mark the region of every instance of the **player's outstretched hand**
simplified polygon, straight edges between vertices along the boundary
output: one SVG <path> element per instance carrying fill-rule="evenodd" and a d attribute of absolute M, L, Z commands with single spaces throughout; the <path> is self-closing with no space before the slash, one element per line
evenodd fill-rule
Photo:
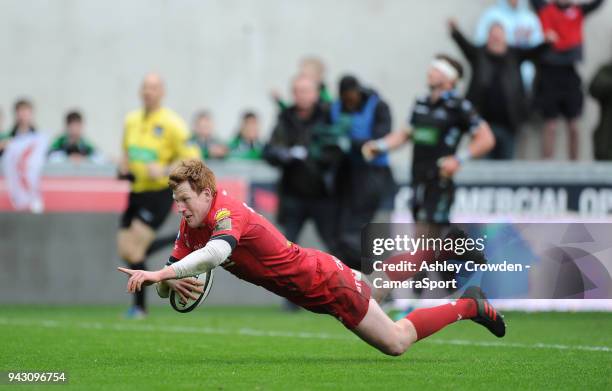
<path fill-rule="evenodd" d="M 196 301 L 198 297 L 194 292 L 200 294 L 204 292 L 203 283 L 195 278 L 191 277 L 177 280 L 168 280 L 164 282 L 169 286 L 169 288 L 177 293 L 184 302 L 187 302 L 189 297 L 190 298 Z"/>
<path fill-rule="evenodd" d="M 122 272 L 129 275 L 130 277 L 127 284 L 127 290 L 130 294 L 141 290 L 142 286 L 151 285 L 160 281 L 160 279 L 157 272 L 146 271 L 142 270 L 136 270 L 128 269 L 121 267 L 116 268 Z"/>

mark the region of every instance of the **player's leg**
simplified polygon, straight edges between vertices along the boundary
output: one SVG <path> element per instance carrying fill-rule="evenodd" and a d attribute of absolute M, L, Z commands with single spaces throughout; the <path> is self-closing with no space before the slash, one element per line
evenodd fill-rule
<path fill-rule="evenodd" d="M 568 153 L 570 160 L 574 161 L 578 159 L 579 145 L 579 132 L 577 119 L 567 120 L 568 140 Z"/>
<path fill-rule="evenodd" d="M 355 327 L 352 331 L 363 340 L 383 353 L 388 355 L 397 356 L 403 354 L 408 348 L 413 343 L 417 340 L 417 335 L 414 326 L 409 322 L 400 321 L 394 322 L 389 318 L 374 299 L 370 299 L 369 305 L 366 315 L 356 328 Z"/>
<path fill-rule="evenodd" d="M 371 298 L 367 313 L 363 319 L 352 331 L 367 343 L 386 354 L 396 356 L 403 354 L 413 343 L 425 338 L 439 331 L 448 325 L 458 321 L 470 319 L 484 326 L 492 333 L 498 337 L 503 337 L 505 333 L 505 324 L 502 316 L 490 304 L 480 289 L 476 287 L 470 287 L 461 298 L 451 303 L 429 308 L 417 309 L 404 318 L 394 322 L 384 313 L 376 301 Z"/>
<path fill-rule="evenodd" d="M 147 249 L 153 241 L 155 237 L 155 232 L 153 229 L 137 219 L 133 219 L 129 227 L 120 229 L 117 240 L 119 254 L 124 261 L 128 264 L 131 269 L 136 270 L 146 270 L 146 266 L 145 257 Z M 128 314 L 129 317 L 139 317 L 143 316 L 146 310 L 145 295 L 145 290 L 142 289 L 134 293 L 134 300 L 133 305 Z"/>
<path fill-rule="evenodd" d="M 155 231 L 149 226 L 137 219 L 134 219 L 128 228 L 120 229 L 117 240 L 118 244 L 119 255 L 131 265 L 137 264 L 143 262 L 148 248 L 155 238 Z"/>
<path fill-rule="evenodd" d="M 121 220 L 121 227 L 117 238 L 119 254 L 130 267 L 135 270 L 145 270 L 147 253 L 155 239 L 156 231 L 164 222 L 171 210 L 173 201 L 170 189 L 138 193 L 131 193 L 128 202 L 128 207 Z M 141 317 L 146 310 L 145 299 L 145 289 L 135 292 L 134 299 L 134 305 L 128 313 L 128 317 Z"/>

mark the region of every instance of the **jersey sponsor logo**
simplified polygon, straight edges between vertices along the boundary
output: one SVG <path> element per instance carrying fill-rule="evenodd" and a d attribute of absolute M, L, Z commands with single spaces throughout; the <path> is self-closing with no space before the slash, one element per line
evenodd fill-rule
<path fill-rule="evenodd" d="M 136 162 L 149 163 L 154 162 L 158 160 L 158 156 L 157 151 L 152 149 L 134 146 L 128 146 L 128 159 L 132 162 Z"/>
<path fill-rule="evenodd" d="M 221 208 L 223 209 L 220 209 L 215 213 L 214 218 L 215 221 L 218 222 L 221 220 L 228 218 L 231 216 L 231 212 L 226 208 Z"/>
<path fill-rule="evenodd" d="M 438 129 L 431 127 L 419 127 L 414 129 L 413 136 L 413 141 L 415 144 L 430 145 L 437 145 L 439 137 L 439 133 Z"/>
<path fill-rule="evenodd" d="M 213 232 L 226 231 L 230 230 L 232 229 L 232 225 L 230 217 L 226 217 L 216 222 Z"/>

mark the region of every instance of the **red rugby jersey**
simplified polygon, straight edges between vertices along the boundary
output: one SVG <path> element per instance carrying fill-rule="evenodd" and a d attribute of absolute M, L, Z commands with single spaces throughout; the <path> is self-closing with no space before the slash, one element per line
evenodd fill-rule
<path fill-rule="evenodd" d="M 181 259 L 190 253 L 205 246 L 211 238 L 226 235 L 234 236 L 237 243 L 230 257 L 221 266 L 233 274 L 242 279 L 265 288 L 284 297 L 304 295 L 312 291 L 317 284 L 316 277 L 317 264 L 316 257 L 308 256 L 309 252 L 286 239 L 273 224 L 245 204 L 228 196 L 226 192 L 222 190 L 217 192 L 212 202 L 211 207 L 200 228 L 190 228 L 182 219 L 172 255 L 176 259 Z"/>
<path fill-rule="evenodd" d="M 583 29 L 584 15 L 582 10 L 578 5 L 573 5 L 563 9 L 558 7 L 554 3 L 550 3 L 538 11 L 544 32 L 551 30 L 557 34 L 558 39 L 554 44 L 555 49 L 563 51 L 582 45 L 583 41 Z"/>

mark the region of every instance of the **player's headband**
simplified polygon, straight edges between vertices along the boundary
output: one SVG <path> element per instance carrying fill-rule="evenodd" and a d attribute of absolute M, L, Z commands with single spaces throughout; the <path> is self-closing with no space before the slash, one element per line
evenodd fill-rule
<path fill-rule="evenodd" d="M 458 80 L 459 74 L 455 67 L 453 67 L 447 60 L 437 58 L 432 61 L 431 66 L 438 70 L 446 76 L 453 81 Z"/>

